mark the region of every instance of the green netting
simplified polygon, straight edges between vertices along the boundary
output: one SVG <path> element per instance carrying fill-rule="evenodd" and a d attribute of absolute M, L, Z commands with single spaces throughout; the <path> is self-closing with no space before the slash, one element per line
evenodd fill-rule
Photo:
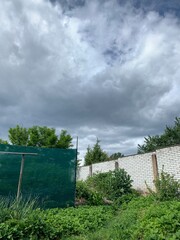
<path fill-rule="evenodd" d="M 40 206 L 45 208 L 54 207 L 58 207 L 73 206 L 75 199 L 76 166 L 77 157 L 77 153 L 76 149 L 67 149 L 41 148 L 29 147 L 6 145 L 0 144 L 0 151 L 3 151 L 5 153 L 9 152 L 28 153 L 37 153 L 37 156 L 25 155 L 24 169 L 23 172 L 21 190 L 21 196 L 24 198 L 30 197 L 38 199 Z M 12 196 L 16 196 L 19 178 L 22 156 L 20 155 L 4 154 L 0 154 L 0 197 Z"/>

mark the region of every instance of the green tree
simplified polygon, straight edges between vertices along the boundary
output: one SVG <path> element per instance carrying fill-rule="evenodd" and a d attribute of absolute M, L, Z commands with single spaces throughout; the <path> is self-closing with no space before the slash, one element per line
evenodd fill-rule
<path fill-rule="evenodd" d="M 73 146 L 72 143 L 72 138 L 70 134 L 67 134 L 69 133 L 65 130 L 62 130 L 60 134 L 59 138 L 57 142 L 56 147 L 59 148 L 67 149 Z"/>
<path fill-rule="evenodd" d="M 89 165 L 92 164 L 93 160 L 93 149 L 90 148 L 90 146 L 88 146 L 87 151 L 85 157 L 85 165 Z"/>
<path fill-rule="evenodd" d="M 9 129 L 9 137 L 10 143 L 13 145 L 28 146 L 40 147 L 55 148 L 62 148 L 66 149 L 72 147 L 72 138 L 70 134 L 68 134 L 66 130 L 62 130 L 60 135 L 59 137 L 57 136 L 54 128 L 50 128 L 45 126 L 34 126 L 28 129 L 21 127 L 18 124 L 16 127 L 12 128 Z M 0 140 L 1 145 L 2 143 L 7 144 L 7 141 Z"/>
<path fill-rule="evenodd" d="M 108 157 L 107 153 L 102 150 L 100 144 L 100 142 L 97 138 L 96 144 L 92 147 L 94 148 L 90 148 L 90 146 L 88 146 L 86 155 L 85 156 L 85 165 L 89 165 L 95 163 L 106 161 L 110 158 Z"/>
<path fill-rule="evenodd" d="M 118 152 L 116 153 L 112 153 L 114 154 L 110 155 L 109 160 L 116 160 L 116 159 L 124 157 L 124 155 L 122 153 Z"/>
<path fill-rule="evenodd" d="M 163 136 L 164 136 L 165 139 L 166 137 L 166 144 L 170 146 L 180 144 L 180 118 L 176 117 L 175 119 L 175 123 L 173 127 L 170 127 L 166 126 L 166 128 Z"/>
<path fill-rule="evenodd" d="M 51 148 L 52 147 L 56 147 L 57 139 L 57 137 L 55 133 L 55 129 L 53 128 L 49 128 L 45 126 L 42 127 L 38 126 L 34 126 L 28 129 L 29 137 L 28 146 L 43 147 L 47 147 Z"/>
<path fill-rule="evenodd" d="M 26 128 L 22 127 L 21 128 L 18 124 L 15 128 L 10 128 L 9 130 L 9 134 L 8 136 L 11 143 L 11 144 L 16 145 L 27 146 L 28 144 L 28 139 L 29 135 L 28 134 L 28 130 Z"/>
<path fill-rule="evenodd" d="M 178 144 L 180 144 L 180 118 L 177 118 L 176 116 L 174 126 L 170 127 L 166 126 L 166 127 L 163 134 L 162 135 L 150 136 L 144 138 L 144 144 L 140 145 L 138 145 L 138 153 L 145 153 L 153 151 L 160 148 L 172 146 Z"/>
<path fill-rule="evenodd" d="M 5 140 L 0 139 L 0 144 L 7 144 L 9 143 Z"/>

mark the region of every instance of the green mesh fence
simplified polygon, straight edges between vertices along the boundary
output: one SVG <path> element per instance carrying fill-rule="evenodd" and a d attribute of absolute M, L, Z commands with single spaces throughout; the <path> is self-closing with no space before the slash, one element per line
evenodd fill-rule
<path fill-rule="evenodd" d="M 40 206 L 44 208 L 73 206 L 75 199 L 76 166 L 77 157 L 77 153 L 76 149 L 67 149 L 41 148 L 29 147 L 6 145 L 0 144 L 0 196 L 3 197 L 17 196 L 17 192 L 19 180 L 21 164 L 22 160 L 22 155 L 16 155 L 15 153 L 34 153 L 38 155 L 24 155 L 24 167 L 22 177 L 22 182 L 20 192 L 22 198 L 37 198 Z M 2 153 L 7 153 L 9 152 L 14 154 L 3 154 Z"/>

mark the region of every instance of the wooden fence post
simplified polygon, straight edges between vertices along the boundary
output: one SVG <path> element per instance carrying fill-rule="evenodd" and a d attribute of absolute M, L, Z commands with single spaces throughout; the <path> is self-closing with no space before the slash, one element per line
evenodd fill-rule
<path fill-rule="evenodd" d="M 118 170 L 119 168 L 119 163 L 116 159 L 115 161 L 115 170 Z"/>
<path fill-rule="evenodd" d="M 92 165 L 93 164 L 89 165 L 89 176 L 91 177 L 93 174 L 92 169 Z"/>
<path fill-rule="evenodd" d="M 153 170 L 154 182 L 159 178 L 158 167 L 157 158 L 156 153 L 153 153 L 152 156 L 152 164 Z"/>
<path fill-rule="evenodd" d="M 24 166 L 25 157 L 23 153 L 22 156 L 21 165 L 19 179 L 18 184 L 17 197 L 16 196 L 17 200 L 19 200 L 20 193 L 21 189 L 22 179 L 23 174 Z"/>

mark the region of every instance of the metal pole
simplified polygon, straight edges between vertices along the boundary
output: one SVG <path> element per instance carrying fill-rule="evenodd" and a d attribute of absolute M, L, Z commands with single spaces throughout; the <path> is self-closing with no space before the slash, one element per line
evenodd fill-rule
<path fill-rule="evenodd" d="M 26 155 L 22 154 L 21 166 L 20 171 L 19 179 L 17 193 L 17 200 L 19 200 L 20 192 L 21 190 L 22 178 L 24 166 L 25 156 Z"/>
<path fill-rule="evenodd" d="M 78 135 L 76 141 L 76 147 L 78 153 Z"/>
<path fill-rule="evenodd" d="M 26 155 L 31 155 L 35 156 L 39 155 L 36 153 L 32 153 L 18 152 L 8 152 L 0 151 L 0 155 L 1 154 L 5 155 L 3 154 L 7 155 L 23 155 L 21 154 Z"/>
<path fill-rule="evenodd" d="M 76 156 L 75 169 L 74 168 L 75 172 L 74 179 L 75 177 L 74 182 L 74 208 L 76 205 L 75 201 L 76 197 L 76 180 L 77 176 L 78 164 L 78 137 L 77 135 L 76 142 Z"/>
<path fill-rule="evenodd" d="M 78 137 L 77 135 L 76 144 L 76 165 L 78 168 L 78 153 L 79 155 L 78 150 Z"/>

